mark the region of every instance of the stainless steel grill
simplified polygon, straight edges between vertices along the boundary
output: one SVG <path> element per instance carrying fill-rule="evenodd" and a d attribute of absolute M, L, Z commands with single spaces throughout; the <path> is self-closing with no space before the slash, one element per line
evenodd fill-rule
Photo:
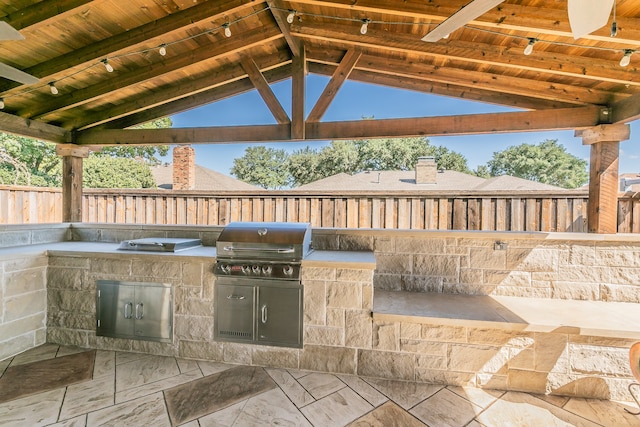
<path fill-rule="evenodd" d="M 311 226 L 305 223 L 271 223 L 239 222 L 229 224 L 221 233 L 216 243 L 217 259 L 215 270 L 216 279 L 215 310 L 215 338 L 219 340 L 291 347 L 302 347 L 302 326 L 303 288 L 301 282 L 301 260 L 311 252 Z"/>

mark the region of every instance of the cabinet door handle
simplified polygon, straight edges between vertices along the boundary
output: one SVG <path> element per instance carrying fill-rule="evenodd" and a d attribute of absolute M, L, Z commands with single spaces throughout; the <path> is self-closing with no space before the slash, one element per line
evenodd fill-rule
<path fill-rule="evenodd" d="M 261 307 L 261 320 L 263 324 L 266 324 L 267 322 L 267 306 L 266 304 Z"/>
<path fill-rule="evenodd" d="M 124 318 L 127 319 L 131 319 L 132 317 L 133 306 L 131 302 L 128 302 L 124 304 Z"/>
<path fill-rule="evenodd" d="M 246 296 L 242 295 L 231 294 L 226 297 L 226 298 L 230 300 L 244 300 Z"/>
<path fill-rule="evenodd" d="M 138 319 L 142 319 L 144 315 L 144 312 L 143 303 L 138 303 L 137 305 L 136 303 L 135 314 L 135 318 Z"/>

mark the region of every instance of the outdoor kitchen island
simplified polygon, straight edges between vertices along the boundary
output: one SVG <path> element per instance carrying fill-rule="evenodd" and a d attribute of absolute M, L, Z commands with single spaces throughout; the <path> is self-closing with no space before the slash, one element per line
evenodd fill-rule
<path fill-rule="evenodd" d="M 626 387 L 632 380 L 628 363 L 628 347 L 640 337 L 638 327 L 612 328 L 620 317 L 619 306 L 638 307 L 631 299 L 609 302 L 600 299 L 595 305 L 609 310 L 598 330 L 567 326 L 560 317 L 555 324 L 529 329 L 520 321 L 486 321 L 468 316 L 474 314 L 460 301 L 480 302 L 487 297 L 442 292 L 433 278 L 443 277 L 447 286 L 451 272 L 481 272 L 483 277 L 495 280 L 499 267 L 507 261 L 511 277 L 501 279 L 494 291 L 511 292 L 523 305 L 543 295 L 542 281 L 528 287 L 524 277 L 550 277 L 555 270 L 576 278 L 588 269 L 575 266 L 588 253 L 602 254 L 599 262 L 616 262 L 623 255 L 635 256 L 640 246 L 636 237 L 616 236 L 617 240 L 575 235 L 569 244 L 552 240 L 556 235 L 478 233 L 471 237 L 466 233 L 322 229 L 313 231 L 315 251 L 302 261 L 302 284 L 304 288 L 304 333 L 302 349 L 216 341 L 214 337 L 215 251 L 216 232 L 201 227 L 113 226 L 98 224 L 49 226 L 17 226 L 2 234 L 6 246 L 0 252 L 6 290 L 2 349 L 4 358 L 46 342 L 90 348 L 129 351 L 231 363 L 343 373 L 382 378 L 611 399 L 630 400 Z M 173 291 L 173 336 L 171 342 L 164 342 L 96 336 L 96 280 L 112 280 L 170 284 Z M 205 246 L 174 253 L 151 253 L 117 250 L 118 240 L 162 235 L 166 237 L 200 237 Z M 411 304 L 401 306 L 400 300 L 438 297 L 456 305 L 448 317 L 434 312 L 446 308 L 443 303 L 430 313 L 403 313 Z M 547 297 L 549 302 L 561 307 L 590 302 Z M 511 245 L 506 252 L 493 249 L 496 237 Z M 617 285 L 622 289 L 629 295 L 630 285 Z M 603 257 L 610 252 L 618 257 Z"/>

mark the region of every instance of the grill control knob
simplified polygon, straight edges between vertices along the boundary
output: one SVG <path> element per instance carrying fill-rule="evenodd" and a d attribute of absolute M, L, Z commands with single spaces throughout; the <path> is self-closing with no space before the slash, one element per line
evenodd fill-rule
<path fill-rule="evenodd" d="M 241 270 L 243 274 L 249 274 L 250 270 L 250 269 L 249 265 L 245 264 L 244 263 L 241 267 Z"/>
<path fill-rule="evenodd" d="M 220 264 L 220 270 L 225 274 L 229 274 L 230 272 L 230 266 L 227 264 Z"/>
<path fill-rule="evenodd" d="M 257 265 L 252 265 L 251 269 L 253 274 L 259 274 L 260 272 L 260 266 L 256 264 Z"/>
<path fill-rule="evenodd" d="M 290 265 L 285 265 L 283 268 L 283 272 L 286 276 L 290 276 L 292 275 L 294 270 L 292 266 Z"/>
<path fill-rule="evenodd" d="M 263 265 L 262 268 L 262 273 L 265 275 L 270 275 L 272 271 L 272 266 L 270 265 Z"/>

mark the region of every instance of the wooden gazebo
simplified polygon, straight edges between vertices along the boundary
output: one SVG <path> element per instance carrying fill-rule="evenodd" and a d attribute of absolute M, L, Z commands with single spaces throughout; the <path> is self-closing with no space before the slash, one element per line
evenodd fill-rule
<path fill-rule="evenodd" d="M 629 0 L 614 0 L 615 14 L 605 11 L 604 25 L 576 39 L 568 18 L 566 0 L 451 0 L 439 1 L 301 0 L 297 1 L 115 0 L 24 0 L 0 2 L 0 95 L 0 130 L 54 142 L 63 158 L 64 221 L 81 221 L 82 160 L 94 146 L 120 144 L 210 144 L 234 142 L 300 141 L 345 138 L 454 135 L 572 129 L 591 147 L 588 230 L 600 233 L 616 233 L 619 142 L 630 138 L 628 123 L 640 117 L 640 27 L 640 2 Z M 518 112 L 437 117 L 335 122 L 322 122 L 323 115 L 346 79 L 520 108 Z M 245 92 L 256 88 L 278 123 L 271 125 L 142 130 L 129 127 Z M 332 76 L 312 111 L 304 111 L 306 73 Z M 290 78 L 292 82 L 292 109 L 290 118 L 268 84 Z"/>

